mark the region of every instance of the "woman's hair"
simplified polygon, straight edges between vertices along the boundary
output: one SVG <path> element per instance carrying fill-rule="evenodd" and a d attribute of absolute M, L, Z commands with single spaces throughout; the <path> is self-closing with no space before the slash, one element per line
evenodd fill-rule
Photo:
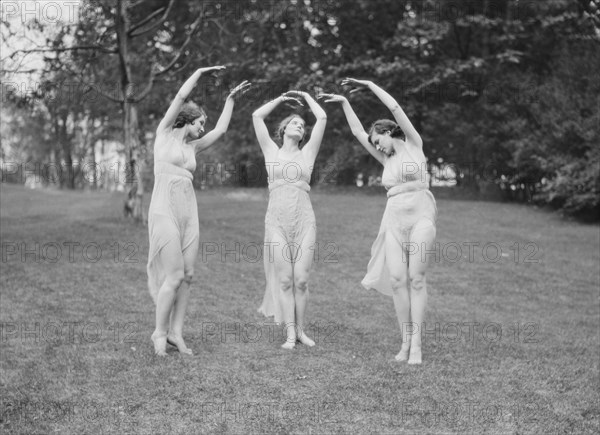
<path fill-rule="evenodd" d="M 184 104 L 176 119 L 174 123 L 173 128 L 182 128 L 187 124 L 191 124 L 194 120 L 202 116 L 206 116 L 204 109 L 195 103 L 190 101 L 185 103 Z"/>
<path fill-rule="evenodd" d="M 370 128 L 368 134 L 368 140 L 372 145 L 371 137 L 373 133 L 383 134 L 389 131 L 391 137 L 397 137 L 405 140 L 405 135 L 402 129 L 398 126 L 396 122 L 388 119 L 381 119 L 374 122 Z"/>
<path fill-rule="evenodd" d="M 281 121 L 278 127 L 276 135 L 276 138 L 280 139 L 282 143 L 283 142 L 284 132 L 288 124 L 295 118 L 299 118 L 303 120 L 304 122 L 304 119 L 298 114 L 295 113 L 288 116 Z M 299 143 L 302 143 L 303 140 L 306 135 L 306 126 L 305 129 L 305 133 L 302 139 L 300 139 Z"/>

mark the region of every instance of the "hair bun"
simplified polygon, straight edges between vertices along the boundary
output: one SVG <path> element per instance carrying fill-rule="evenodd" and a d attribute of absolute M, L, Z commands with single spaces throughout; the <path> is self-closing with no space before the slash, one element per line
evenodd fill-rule
<path fill-rule="evenodd" d="M 399 137 L 403 139 L 406 137 L 403 131 L 396 122 L 388 119 L 379 119 L 373 123 L 368 133 L 369 139 L 373 133 L 383 134 L 384 132 L 389 131 L 391 137 Z"/>

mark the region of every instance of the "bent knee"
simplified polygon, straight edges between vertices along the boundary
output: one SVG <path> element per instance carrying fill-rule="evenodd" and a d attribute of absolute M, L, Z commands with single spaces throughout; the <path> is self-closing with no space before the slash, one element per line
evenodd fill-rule
<path fill-rule="evenodd" d="M 165 282 L 167 283 L 171 286 L 176 288 L 180 286 L 183 281 L 184 281 L 185 277 L 183 270 L 176 270 L 178 271 L 173 271 L 166 275 Z"/>
<path fill-rule="evenodd" d="M 288 276 L 280 276 L 279 281 L 280 287 L 282 291 L 291 291 L 293 282 L 292 277 Z"/>
<path fill-rule="evenodd" d="M 396 293 L 404 292 L 408 290 L 408 285 L 407 281 L 406 276 L 392 276 L 394 275 L 390 276 L 390 283 L 393 291 Z"/>
<path fill-rule="evenodd" d="M 418 273 L 410 276 L 410 280 L 411 290 L 419 291 L 423 291 L 426 287 L 426 278 L 424 273 Z"/>
<path fill-rule="evenodd" d="M 297 291 L 306 292 L 308 288 L 308 278 L 307 276 L 303 276 L 301 277 L 296 277 L 294 281 L 294 286 Z"/>
<path fill-rule="evenodd" d="M 187 271 L 184 273 L 183 282 L 188 283 L 186 284 L 191 284 L 194 274 L 193 270 L 191 271 Z"/>

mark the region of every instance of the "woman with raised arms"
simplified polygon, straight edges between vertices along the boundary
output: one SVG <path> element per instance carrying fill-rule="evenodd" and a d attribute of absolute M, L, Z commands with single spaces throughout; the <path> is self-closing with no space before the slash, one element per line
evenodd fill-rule
<path fill-rule="evenodd" d="M 307 92 L 289 91 L 262 106 L 253 113 L 253 122 L 257 138 L 265 159 L 269 180 L 269 200 L 265 221 L 265 236 L 264 265 L 266 277 L 266 288 L 262 304 L 258 311 L 267 316 L 273 315 L 276 323 L 284 322 L 286 329 L 286 341 L 281 347 L 285 349 L 293 349 L 297 341 L 308 346 L 314 346 L 314 341 L 305 334 L 305 314 L 308 298 L 308 282 L 316 235 L 315 217 L 309 196 L 311 174 L 322 140 L 326 124 L 326 113 Z M 282 102 L 290 100 L 302 105 L 300 98 L 304 99 L 316 117 L 316 121 L 309 139 L 301 149 L 300 145 L 305 139 L 305 121 L 299 115 L 293 114 L 282 120 L 277 131 L 279 145 L 271 138 L 264 119 Z"/>
<path fill-rule="evenodd" d="M 214 66 L 198 69 L 181 87 L 157 128 L 154 149 L 154 167 L 155 181 L 149 211 L 149 255 L 147 267 L 149 291 L 156 305 L 156 327 L 151 337 L 154 344 L 155 354 L 165 357 L 167 343 L 176 347 L 181 354 L 192 354 L 192 350 L 186 346 L 182 335 L 185 313 L 189 298 L 191 282 L 199 245 L 199 226 L 197 204 L 192 181 L 196 163 L 195 154 L 214 144 L 227 130 L 232 114 L 235 97 L 244 93 L 251 84 L 245 81 L 231 91 L 227 98 L 222 112 L 213 130 L 202 136 L 207 118 L 205 111 L 193 102 L 185 102 L 200 77 L 209 72 L 223 70 L 225 66 Z"/>
<path fill-rule="evenodd" d="M 436 204 L 433 196 L 429 190 L 426 175 L 426 162 L 421 138 L 403 110 L 394 98 L 371 81 L 347 78 L 341 84 L 370 89 L 391 112 L 395 120 L 382 119 L 375 121 L 367 134 L 347 99 L 342 95 L 322 94 L 326 102 L 340 103 L 353 134 L 368 152 L 383 165 L 382 183 L 387 190 L 388 199 L 378 235 L 371 249 L 371 257 L 362 285 L 368 289 L 375 289 L 384 294 L 392 296 L 401 334 L 401 348 L 395 358 L 399 361 L 408 360 L 408 364 L 422 364 L 421 336 L 427 299 L 426 280 L 427 258 L 426 251 L 432 249 L 436 234 Z"/>

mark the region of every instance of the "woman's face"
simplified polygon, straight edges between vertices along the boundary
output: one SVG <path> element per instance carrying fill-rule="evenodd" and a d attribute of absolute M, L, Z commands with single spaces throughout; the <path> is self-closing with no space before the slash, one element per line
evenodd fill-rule
<path fill-rule="evenodd" d="M 298 117 L 293 117 L 287 125 L 284 131 L 284 135 L 286 135 L 299 141 L 303 139 L 305 131 L 305 125 L 304 120 Z"/>
<path fill-rule="evenodd" d="M 193 122 L 188 125 L 188 136 L 193 140 L 200 138 L 200 137 L 204 131 L 204 127 L 206 120 L 206 116 L 202 115 L 194 120 Z"/>
<path fill-rule="evenodd" d="M 378 150 L 386 154 L 387 155 L 391 155 L 393 151 L 393 139 L 390 135 L 391 131 L 386 131 L 382 133 L 373 132 L 371 136 L 371 142 L 375 147 Z"/>

